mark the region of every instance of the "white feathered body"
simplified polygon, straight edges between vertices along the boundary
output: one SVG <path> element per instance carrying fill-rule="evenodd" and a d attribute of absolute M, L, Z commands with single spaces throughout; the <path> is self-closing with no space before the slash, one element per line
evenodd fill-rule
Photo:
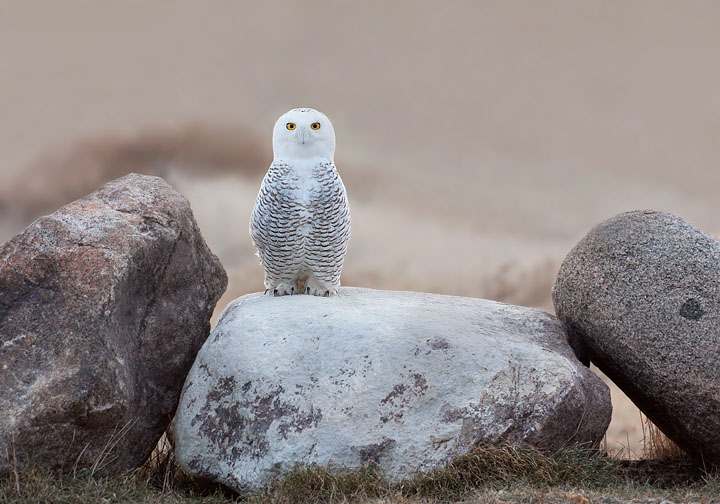
<path fill-rule="evenodd" d="M 337 293 L 344 259 L 350 236 L 350 214 L 345 187 L 332 161 L 320 158 L 288 161 L 275 160 L 270 167 L 262 183 L 250 223 L 250 233 L 265 272 L 265 287 L 276 295 L 299 293 L 299 283 L 306 294 L 327 295 Z"/>

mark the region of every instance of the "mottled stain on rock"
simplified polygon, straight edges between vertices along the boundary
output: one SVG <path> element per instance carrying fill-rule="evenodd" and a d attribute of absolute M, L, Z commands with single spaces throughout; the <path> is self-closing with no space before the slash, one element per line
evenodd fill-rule
<path fill-rule="evenodd" d="M 210 405 L 214 403 L 207 402 L 206 406 L 208 407 L 205 414 L 202 418 L 200 432 L 210 440 L 216 447 L 226 447 L 235 446 L 238 442 L 242 440 L 242 433 L 246 426 L 246 421 L 240 413 L 240 403 L 236 402 L 226 405 L 215 405 L 210 411 Z"/>
<path fill-rule="evenodd" d="M 404 413 L 401 409 L 400 411 L 392 412 L 384 414 L 380 418 L 381 423 L 385 424 L 391 421 L 398 422 L 396 423 L 401 423 Z"/>
<path fill-rule="evenodd" d="M 406 405 L 415 397 L 422 395 L 428 388 L 426 379 L 421 373 L 414 373 L 409 376 L 412 381 L 407 384 L 401 383 L 394 385 L 393 390 L 386 395 L 380 402 L 381 405 L 385 405 L 389 404 L 393 406 Z"/>
<path fill-rule="evenodd" d="M 393 389 L 385 398 L 380 401 L 380 404 L 385 404 L 389 403 L 394 405 L 394 400 L 401 397 L 405 393 L 406 387 L 404 384 L 396 384 Z"/>
<path fill-rule="evenodd" d="M 423 393 L 428 389 L 427 382 L 424 376 L 419 373 L 415 373 L 411 375 L 414 380 L 413 387 L 414 385 L 415 390 L 419 395 Z"/>
<path fill-rule="evenodd" d="M 382 457 L 386 455 L 388 451 L 392 450 L 397 444 L 394 439 L 387 438 L 383 438 L 383 440 L 379 443 L 370 444 L 352 448 L 353 451 L 356 451 L 363 465 L 370 463 L 379 464 Z"/>
<path fill-rule="evenodd" d="M 252 382 L 248 381 L 238 388 L 236 380 L 231 376 L 218 378 L 216 386 L 208 393 L 204 406 L 200 409 L 200 414 L 192 419 L 191 426 L 201 421 L 200 432 L 219 449 L 232 449 L 232 458 L 239 457 L 248 454 L 256 458 L 264 456 L 268 448 L 267 436 L 269 428 L 276 422 L 279 435 L 285 440 L 290 433 L 299 433 L 308 428 L 316 426 L 322 419 L 322 410 L 311 408 L 308 412 L 301 411 L 299 407 L 281 399 L 286 389 L 280 385 L 266 390 L 254 388 L 251 392 Z M 240 395 L 240 399 L 227 403 L 226 399 Z"/>
<path fill-rule="evenodd" d="M 442 418 L 442 423 L 454 423 L 464 418 L 467 414 L 467 407 L 452 409 L 443 413 Z"/>
<path fill-rule="evenodd" d="M 450 347 L 450 343 L 444 338 L 439 336 L 434 338 L 427 340 L 426 344 L 433 350 L 446 350 Z"/>
<path fill-rule="evenodd" d="M 223 377 L 218 380 L 217 385 L 213 389 L 208 395 L 208 403 L 218 401 L 223 399 L 231 395 L 236 385 L 236 381 L 234 377 L 230 376 L 228 377 Z"/>
<path fill-rule="evenodd" d="M 322 411 L 319 409 L 312 409 L 305 413 L 300 412 L 298 407 L 294 406 L 288 409 L 288 413 L 281 419 L 278 427 L 278 431 L 283 439 L 287 439 L 289 432 L 299 433 L 308 428 L 316 426 L 322 419 Z"/>

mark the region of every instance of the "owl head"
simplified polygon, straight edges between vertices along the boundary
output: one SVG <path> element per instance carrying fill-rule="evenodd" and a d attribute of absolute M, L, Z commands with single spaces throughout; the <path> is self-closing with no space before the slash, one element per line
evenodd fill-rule
<path fill-rule="evenodd" d="M 309 108 L 296 108 L 282 115 L 277 121 L 274 127 L 273 138 L 273 152 L 276 160 L 304 158 L 320 158 L 333 161 L 335 146 L 335 135 L 333 127 L 330 121 L 322 112 Z"/>

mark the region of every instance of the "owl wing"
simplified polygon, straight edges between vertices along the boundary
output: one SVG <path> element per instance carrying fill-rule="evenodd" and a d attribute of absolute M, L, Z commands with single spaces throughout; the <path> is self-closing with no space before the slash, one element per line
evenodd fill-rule
<path fill-rule="evenodd" d="M 297 203 L 292 197 L 293 183 L 288 176 L 289 170 L 288 165 L 280 163 L 272 163 L 262 183 L 250 221 L 250 233 L 253 243 L 257 249 L 261 262 L 271 277 L 278 277 L 292 265 L 294 260 L 292 251 L 297 248 L 298 237 L 296 232 L 301 215 L 297 207 Z"/>
<path fill-rule="evenodd" d="M 306 245 L 308 254 L 307 261 L 317 277 L 325 282 L 334 285 L 339 285 L 341 272 L 345 255 L 350 237 L 350 212 L 345 187 L 333 163 L 323 163 L 317 168 L 316 175 L 319 185 L 318 196 L 313 206 L 313 223 L 310 239 Z"/>

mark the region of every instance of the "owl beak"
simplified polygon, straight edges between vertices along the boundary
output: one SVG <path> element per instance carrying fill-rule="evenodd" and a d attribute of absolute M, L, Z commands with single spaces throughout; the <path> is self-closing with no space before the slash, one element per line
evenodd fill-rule
<path fill-rule="evenodd" d="M 307 131 L 303 129 L 298 136 L 298 142 L 303 145 L 307 143 L 309 139 L 309 135 Z"/>

